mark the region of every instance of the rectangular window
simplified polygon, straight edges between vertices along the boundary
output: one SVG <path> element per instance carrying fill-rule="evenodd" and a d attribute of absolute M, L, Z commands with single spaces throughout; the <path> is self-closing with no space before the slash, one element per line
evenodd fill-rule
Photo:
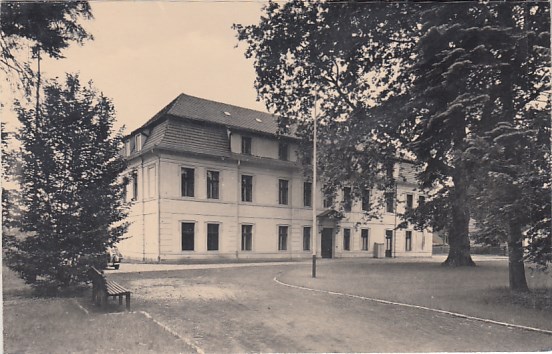
<path fill-rule="evenodd" d="M 138 200 L 138 190 L 139 192 L 138 185 L 138 175 L 136 171 L 133 171 L 132 176 L 132 201 L 134 201 Z"/>
<path fill-rule="evenodd" d="M 386 208 L 386 212 L 391 213 L 393 213 L 395 209 L 395 196 L 394 192 L 386 192 L 385 195 Z"/>
<path fill-rule="evenodd" d="M 210 251 L 218 251 L 219 249 L 219 224 L 207 224 L 207 250 Z"/>
<path fill-rule="evenodd" d="M 185 251 L 192 251 L 194 250 L 195 228 L 195 224 L 193 223 L 182 223 L 181 228 L 182 226 L 182 250 Z"/>
<path fill-rule="evenodd" d="M 251 137 L 242 136 L 241 141 L 241 152 L 242 154 L 251 155 L 251 151 L 252 141 Z"/>
<path fill-rule="evenodd" d="M 418 207 L 420 207 L 424 205 L 425 203 L 425 196 L 419 196 L 418 201 Z"/>
<path fill-rule="evenodd" d="M 242 225 L 242 229 L 241 250 L 243 251 L 251 251 L 252 249 L 252 225 Z"/>
<path fill-rule="evenodd" d="M 343 249 L 346 251 L 350 251 L 350 243 L 351 233 L 351 229 L 346 228 L 344 229 L 343 238 Z"/>
<path fill-rule="evenodd" d="M 147 171 L 148 177 L 148 196 L 149 198 L 153 198 L 155 195 L 155 166 L 150 166 Z"/>
<path fill-rule="evenodd" d="M 289 157 L 288 154 L 289 146 L 287 143 L 283 142 L 279 142 L 279 145 L 278 156 L 280 160 L 287 161 Z"/>
<path fill-rule="evenodd" d="M 324 195 L 323 206 L 325 208 L 331 208 L 333 205 L 333 196 L 331 195 L 326 195 L 326 194 Z M 324 186 L 323 190 L 326 191 L 326 186 Z"/>
<path fill-rule="evenodd" d="M 408 211 L 413 209 L 413 197 L 415 197 L 411 194 L 407 194 L 406 197 L 406 210 Z"/>
<path fill-rule="evenodd" d="M 210 199 L 219 199 L 219 172 L 215 171 L 207 171 L 207 198 Z"/>
<path fill-rule="evenodd" d="M 279 179 L 279 204 L 283 205 L 287 205 L 288 203 L 288 180 Z"/>
<path fill-rule="evenodd" d="M 288 226 L 279 226 L 278 239 L 278 251 L 287 250 L 287 242 L 288 230 Z"/>
<path fill-rule="evenodd" d="M 304 251 L 308 251 L 310 250 L 311 238 L 311 227 L 304 227 L 303 230 L 303 249 Z"/>
<path fill-rule="evenodd" d="M 182 168 L 181 171 L 181 192 L 183 197 L 194 197 L 194 192 L 195 174 L 195 170 L 191 168 Z"/>
<path fill-rule="evenodd" d="M 362 250 L 364 251 L 368 251 L 369 247 L 369 230 L 367 229 L 362 229 L 361 232 Z"/>
<path fill-rule="evenodd" d="M 351 210 L 352 205 L 351 188 L 349 187 L 344 187 L 343 190 L 343 203 L 344 211 L 346 212 L 350 212 Z"/>
<path fill-rule="evenodd" d="M 412 231 L 406 231 L 405 242 L 405 250 L 407 251 L 411 251 L 412 249 Z"/>
<path fill-rule="evenodd" d="M 253 176 L 243 175 L 242 176 L 242 182 L 241 180 L 242 188 L 241 193 L 243 202 L 252 202 L 252 186 Z"/>
<path fill-rule="evenodd" d="M 311 207 L 312 205 L 312 183 L 310 182 L 304 182 L 304 206 L 307 207 Z"/>
<path fill-rule="evenodd" d="M 370 209 L 370 192 L 369 190 L 365 190 L 362 197 L 362 210 L 365 211 L 369 211 Z"/>

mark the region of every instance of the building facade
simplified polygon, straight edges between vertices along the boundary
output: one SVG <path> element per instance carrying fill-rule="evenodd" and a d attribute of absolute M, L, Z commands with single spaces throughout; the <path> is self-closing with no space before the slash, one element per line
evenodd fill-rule
<path fill-rule="evenodd" d="M 305 175 L 297 156 L 298 140 L 292 136 L 276 136 L 277 126 L 273 115 L 182 94 L 141 127 L 129 135 L 125 143 L 125 154 L 128 158 L 130 181 L 126 196 L 132 203 L 129 219 L 131 225 L 125 239 L 120 242 L 119 248 L 127 259 L 146 261 L 175 262 L 191 259 L 283 259 L 311 257 L 313 244 L 312 201 L 312 185 Z M 432 235 L 428 231 L 420 232 L 413 229 L 395 230 L 401 208 L 416 206 L 422 196 L 417 194 L 409 164 L 397 164 L 395 173 L 399 180 L 396 202 L 386 205 L 381 219 L 367 222 L 363 219 L 363 209 L 368 208 L 368 199 L 348 205 L 342 219 L 333 219 L 331 211 L 325 207 L 322 192 L 316 191 L 316 208 L 318 217 L 317 254 L 325 258 L 344 257 L 418 257 L 431 255 Z M 347 189 L 336 198 L 347 199 Z M 369 197 L 375 200 L 378 192 L 374 190 Z"/>

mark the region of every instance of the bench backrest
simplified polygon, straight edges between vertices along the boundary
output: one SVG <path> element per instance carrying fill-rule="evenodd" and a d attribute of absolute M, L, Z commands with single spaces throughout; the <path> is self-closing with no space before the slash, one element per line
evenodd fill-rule
<path fill-rule="evenodd" d="M 94 267 L 93 266 L 89 268 L 88 274 L 92 281 L 93 285 L 93 286 L 106 289 L 106 279 L 103 273 Z"/>

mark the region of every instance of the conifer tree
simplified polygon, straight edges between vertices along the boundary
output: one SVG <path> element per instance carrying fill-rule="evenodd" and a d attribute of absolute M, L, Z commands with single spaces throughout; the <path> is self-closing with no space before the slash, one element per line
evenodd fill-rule
<path fill-rule="evenodd" d="M 120 133 L 113 132 L 114 108 L 110 100 L 95 90 L 91 82 L 86 85 L 80 84 L 78 76 L 68 74 L 63 83 L 53 79 L 44 86 L 44 99 L 39 106 L 39 113 L 17 104 L 17 114 L 22 126 L 17 137 L 21 144 L 22 175 L 18 176 L 21 189 L 21 217 L 16 224 L 17 228 L 27 235 L 23 240 L 14 240 L 14 245 L 6 252 L 6 260 L 9 267 L 19 273 L 25 281 L 39 287 L 55 289 L 85 281 L 87 267 L 92 264 L 99 266 L 104 265 L 106 248 L 121 239 L 127 228 L 126 218 L 126 205 L 123 197 L 126 181 L 119 178 L 126 164 L 120 153 L 122 138 Z"/>

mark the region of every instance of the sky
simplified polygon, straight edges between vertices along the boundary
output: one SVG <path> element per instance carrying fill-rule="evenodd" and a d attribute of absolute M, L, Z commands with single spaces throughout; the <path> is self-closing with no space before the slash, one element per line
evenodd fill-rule
<path fill-rule="evenodd" d="M 57 60 L 43 60 L 41 64 L 43 75 L 48 78 L 63 77 L 65 72 L 79 73 L 82 81 L 93 80 L 95 87 L 113 100 L 117 113 L 117 128 L 124 125 L 127 133 L 139 127 L 181 93 L 267 112 L 264 104 L 255 100 L 257 96 L 254 87 L 255 74 L 252 61 L 244 58 L 245 44 L 238 44 L 236 33 L 231 27 L 233 23 L 252 24 L 259 22 L 264 1 L 216 1 L 90 1 L 94 19 L 80 21 L 93 36 L 95 40 L 85 42 L 83 46 L 74 43 L 63 52 L 65 59 Z M 9 102 L 5 102 L 7 106 L 2 115 L 2 120 L 8 122 L 8 129 L 13 129 L 17 125 L 15 115 L 9 108 Z"/>

